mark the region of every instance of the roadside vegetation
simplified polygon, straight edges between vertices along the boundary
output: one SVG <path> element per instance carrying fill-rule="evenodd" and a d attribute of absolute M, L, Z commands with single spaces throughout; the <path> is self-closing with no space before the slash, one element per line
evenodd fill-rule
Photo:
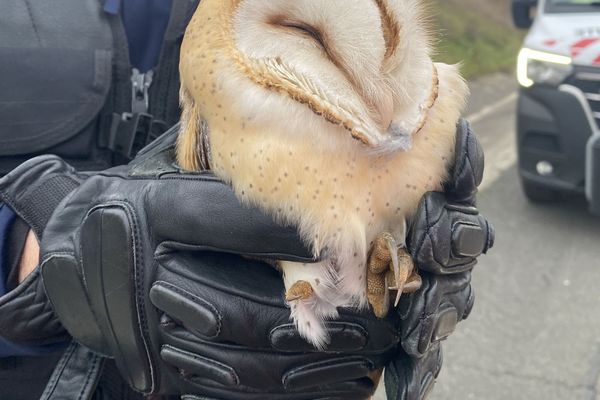
<path fill-rule="evenodd" d="M 497 7 L 506 0 L 477 0 L 478 3 L 462 0 L 433 0 L 430 5 L 435 15 L 437 27 L 441 29 L 435 60 L 450 63 L 463 62 L 462 73 L 468 79 L 494 72 L 512 72 L 515 68 L 517 55 L 524 37 L 524 33 L 513 28 L 510 22 L 508 7 Z"/>

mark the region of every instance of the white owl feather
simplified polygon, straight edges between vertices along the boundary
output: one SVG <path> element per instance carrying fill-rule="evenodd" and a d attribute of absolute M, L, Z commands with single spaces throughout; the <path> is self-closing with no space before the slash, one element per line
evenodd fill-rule
<path fill-rule="evenodd" d="M 326 256 L 317 264 L 280 263 L 287 291 L 300 281 L 308 284 L 309 294 L 289 299 L 291 314 L 301 334 L 320 349 L 329 342 L 323 321 L 336 318 L 338 307 L 364 307 L 368 306 L 367 261 L 374 242 L 382 232 L 388 232 L 398 245 L 404 244 L 406 221 L 410 219 L 425 191 L 440 190 L 454 153 L 455 127 L 467 97 L 467 87 L 454 66 L 432 63 L 430 41 L 423 8 L 420 0 L 203 0 L 189 25 L 182 45 L 181 64 L 183 119 L 177 154 L 181 166 L 194 170 L 206 166 L 200 164 L 199 149 L 210 146 L 210 169 L 233 187 L 241 201 L 261 207 L 282 222 L 295 224 L 315 253 Z M 201 122 L 210 129 L 201 130 Z"/>

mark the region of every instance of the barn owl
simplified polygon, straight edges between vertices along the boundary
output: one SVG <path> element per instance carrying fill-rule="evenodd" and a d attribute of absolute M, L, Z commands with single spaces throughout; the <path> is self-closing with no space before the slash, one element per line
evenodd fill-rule
<path fill-rule="evenodd" d="M 431 62 L 431 42 L 422 0 L 202 0 L 190 23 L 183 41 L 180 59 L 182 122 L 177 148 L 178 163 L 187 170 L 209 169 L 231 186 L 243 203 L 258 206 L 283 223 L 294 225 L 321 261 L 311 264 L 280 262 L 290 313 L 301 335 L 320 349 L 329 343 L 323 321 L 336 318 L 339 307 L 367 307 L 370 302 L 378 316 L 384 316 L 389 306 L 388 288 L 402 289 L 418 282 L 418 276 L 411 272 L 410 259 L 403 250 L 407 226 L 424 192 L 441 189 L 454 154 L 455 128 L 469 91 L 455 66 Z"/>

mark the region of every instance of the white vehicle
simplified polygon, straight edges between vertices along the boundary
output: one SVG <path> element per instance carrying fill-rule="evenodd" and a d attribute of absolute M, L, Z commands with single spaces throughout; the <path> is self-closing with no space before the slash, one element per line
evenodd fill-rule
<path fill-rule="evenodd" d="M 517 112 L 517 131 L 520 173 L 525 193 L 532 201 L 552 200 L 562 191 L 585 193 L 593 213 L 600 213 L 600 1 L 586 0 L 513 0 L 513 16 L 516 25 L 521 28 L 531 28 L 519 55 L 517 71 L 521 88 Z"/>

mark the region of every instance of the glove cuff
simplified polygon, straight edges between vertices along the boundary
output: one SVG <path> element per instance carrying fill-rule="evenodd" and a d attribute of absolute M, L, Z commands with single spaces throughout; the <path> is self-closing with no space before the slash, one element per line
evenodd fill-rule
<path fill-rule="evenodd" d="M 60 158 L 52 155 L 33 158 L 22 164 L 0 180 L 0 200 L 10 206 L 34 231 L 38 239 L 41 240 L 43 231 L 50 217 L 60 202 L 82 182 L 83 178 L 77 174 L 75 170 Z"/>
<path fill-rule="evenodd" d="M 25 281 L 0 299 L 0 336 L 15 343 L 33 345 L 44 345 L 61 343 L 69 340 L 69 336 L 60 323 L 49 302 L 43 286 L 39 267 L 30 274 Z"/>

